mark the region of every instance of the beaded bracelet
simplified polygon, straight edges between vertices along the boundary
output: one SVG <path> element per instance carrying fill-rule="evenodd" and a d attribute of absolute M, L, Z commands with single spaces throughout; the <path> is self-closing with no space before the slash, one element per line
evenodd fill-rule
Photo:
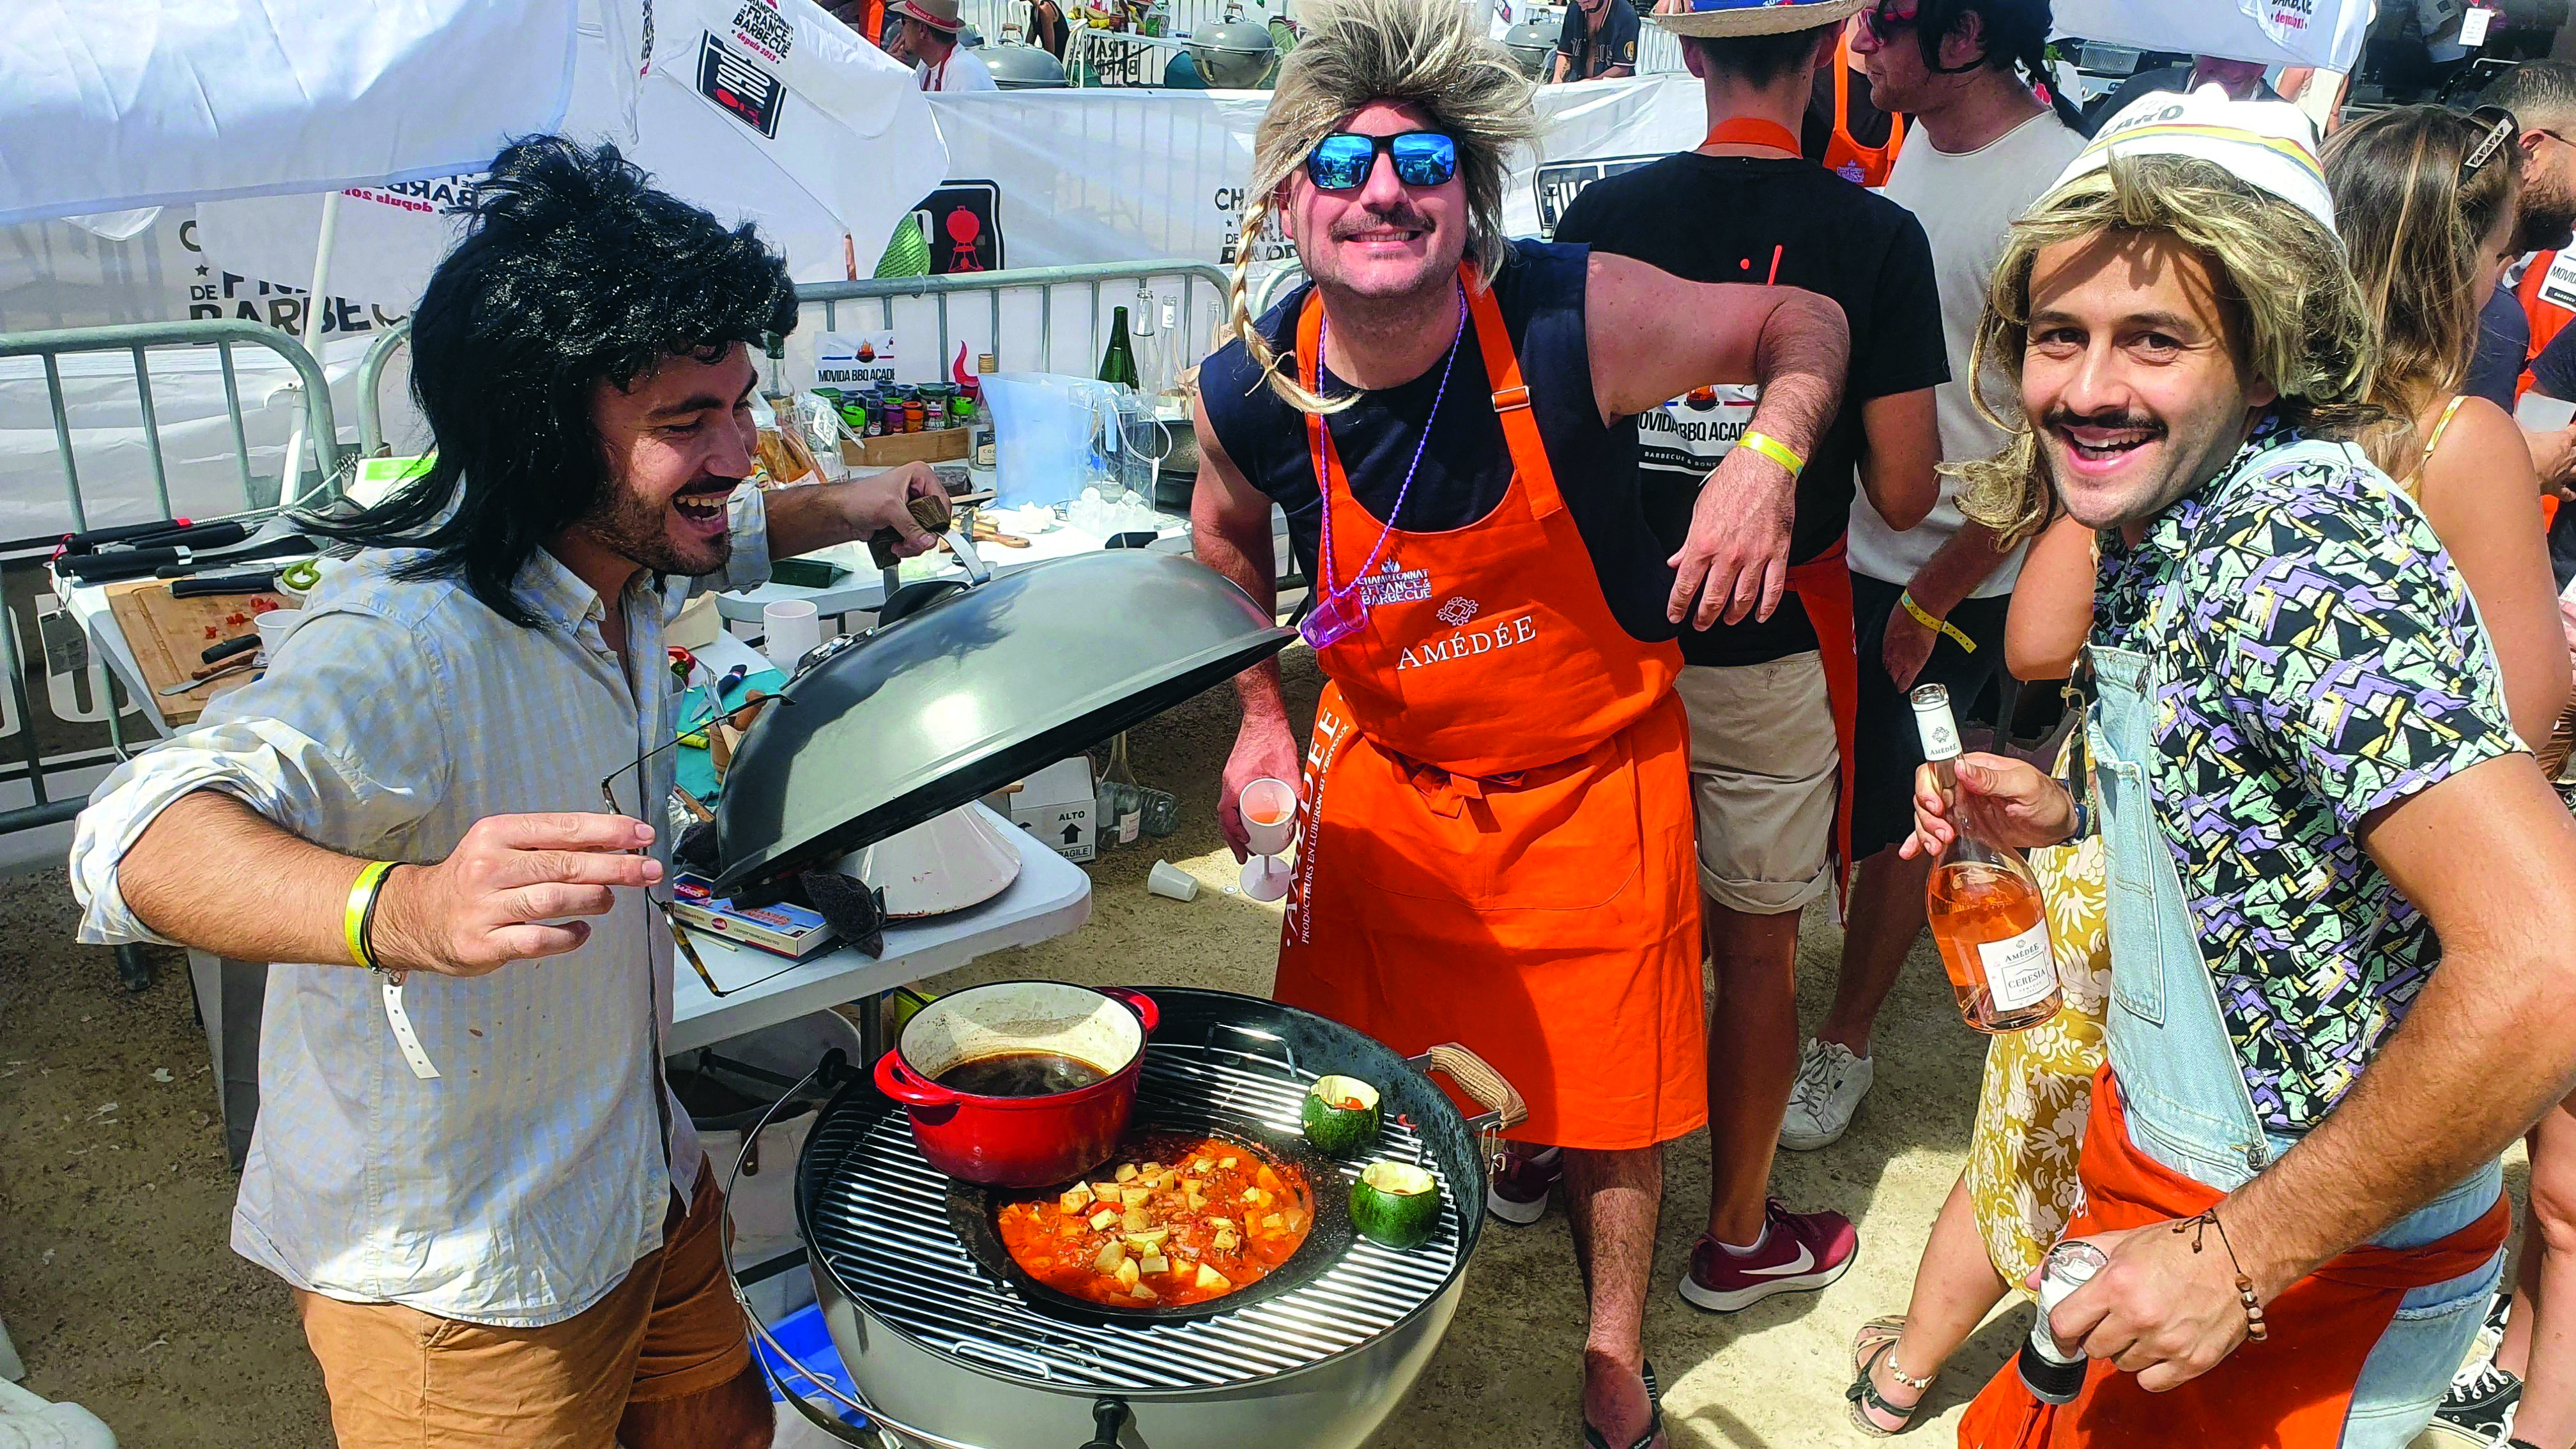
<path fill-rule="evenodd" d="M 2210 1228 L 2216 1228 L 2234 1271 L 2234 1286 L 2247 1320 L 2248 1338 L 2259 1343 L 2269 1336 L 2263 1308 L 2257 1297 L 2251 1279 L 2242 1270 L 2224 1226 L 2214 1207 L 2203 1214 L 2175 1222 L 2172 1230 L 2178 1234 L 2188 1229 L 2193 1231 L 2192 1252 L 2203 1252 L 2206 1232 Z"/>

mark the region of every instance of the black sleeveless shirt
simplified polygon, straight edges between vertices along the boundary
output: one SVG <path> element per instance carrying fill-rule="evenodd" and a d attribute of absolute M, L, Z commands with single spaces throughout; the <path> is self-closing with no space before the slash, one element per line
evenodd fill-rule
<path fill-rule="evenodd" d="M 1614 618 L 1639 640 L 1673 640 L 1680 631 L 1664 617 L 1675 576 L 1642 508 L 1634 420 L 1602 424 L 1589 363 L 1585 310 L 1589 247 L 1522 242 L 1493 280 L 1494 296 L 1519 357 L 1534 415 L 1569 513 L 1587 549 Z M 1514 472 L 1470 313 L 1436 417 L 1432 413 L 1443 370 L 1438 361 L 1413 381 L 1361 395 L 1351 408 L 1327 417 L 1328 429 L 1357 501 L 1375 518 L 1414 532 L 1448 532 L 1479 522 L 1503 502 Z M 1296 559 L 1313 578 L 1321 504 L 1304 416 L 1270 391 L 1238 340 L 1213 353 L 1201 367 L 1200 388 L 1208 419 L 1224 451 L 1253 486 L 1282 506 Z M 1257 324 L 1293 377 L 1297 322 L 1312 284 L 1299 286 Z M 1336 540 L 1337 568 L 1356 569 L 1375 536 Z M 1418 444 L 1422 458 L 1399 515 L 1389 519 Z M 1329 395 L 1349 390 L 1326 369 L 1323 390 Z"/>

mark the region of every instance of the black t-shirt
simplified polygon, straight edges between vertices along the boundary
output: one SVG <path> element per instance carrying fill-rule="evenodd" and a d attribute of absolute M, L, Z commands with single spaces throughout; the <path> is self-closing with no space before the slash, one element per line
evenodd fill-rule
<path fill-rule="evenodd" d="M 1949 379 L 1936 276 L 1926 234 L 1911 212 L 1805 160 L 1680 155 L 1592 183 L 1570 205 L 1555 233 L 1699 282 L 1766 282 L 1778 255 L 1778 283 L 1814 291 L 1841 304 L 1851 329 L 1851 368 L 1842 406 L 1799 478 L 1790 559 L 1802 563 L 1828 550 L 1846 531 L 1863 444 L 1862 405 L 1870 399 L 1929 388 Z M 1740 388 L 1672 403 L 1639 420 L 1648 518 L 1672 549 L 1683 543 L 1698 489 L 1748 421 L 1753 388 Z M 1718 626 L 1683 638 L 1686 662 L 1713 665 L 1757 664 L 1819 647 L 1811 623 L 1792 595 L 1767 621 Z"/>
<path fill-rule="evenodd" d="M 1568 4 L 1556 50 L 1572 61 L 1568 79 L 1575 81 L 1594 79 L 1613 66 L 1635 67 L 1641 24 L 1635 9 L 1623 0 L 1609 0 L 1600 30 L 1592 30 L 1581 3 Z"/>
<path fill-rule="evenodd" d="M 1602 424 L 1591 375 L 1585 317 L 1588 248 L 1515 241 L 1513 259 L 1494 275 L 1493 294 L 1515 344 L 1537 423 L 1568 512 L 1585 543 L 1614 617 L 1639 640 L 1671 639 L 1679 630 L 1664 617 L 1674 578 L 1639 500 L 1635 423 Z M 1416 532 L 1447 532 L 1479 522 L 1504 500 L 1513 470 L 1470 314 L 1442 397 L 1440 363 L 1395 388 L 1362 394 L 1351 408 L 1329 415 L 1327 425 L 1356 500 L 1374 517 Z M 1240 343 L 1231 341 L 1203 363 L 1199 387 L 1208 418 L 1226 454 L 1252 485 L 1280 505 L 1287 517 L 1292 550 L 1312 579 L 1319 528 L 1319 498 L 1305 418 L 1263 384 Z M 1295 331 L 1311 284 L 1296 288 L 1258 324 L 1293 376 Z M 1377 540 L 1336 537 L 1336 585 L 1346 585 Z M 1397 515 L 1396 502 L 1418 449 L 1420 464 Z M 1347 390 L 1326 370 L 1326 392 Z"/>
<path fill-rule="evenodd" d="M 2500 285 L 2482 308 L 2478 341 L 2463 389 L 2467 395 L 2483 398 L 2511 412 L 2516 404 L 2519 379 L 2529 355 L 2530 321 L 2514 291 Z"/>

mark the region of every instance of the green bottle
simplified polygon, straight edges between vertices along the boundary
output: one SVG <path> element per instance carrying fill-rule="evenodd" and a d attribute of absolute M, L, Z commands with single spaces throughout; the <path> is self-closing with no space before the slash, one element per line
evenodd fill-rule
<path fill-rule="evenodd" d="M 1140 390 L 1140 378 L 1130 342 L 1128 308 L 1121 306 L 1114 309 L 1111 335 L 1104 354 L 1098 376 L 1099 380 L 1119 384 L 1132 391 Z"/>

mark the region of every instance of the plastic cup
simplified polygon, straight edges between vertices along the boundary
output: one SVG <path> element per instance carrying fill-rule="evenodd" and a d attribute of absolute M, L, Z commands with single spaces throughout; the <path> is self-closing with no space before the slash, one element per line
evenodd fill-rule
<path fill-rule="evenodd" d="M 1297 836 L 1297 796 L 1295 787 L 1284 781 L 1265 777 L 1251 782 L 1244 787 L 1238 798 L 1239 811 L 1249 839 L 1249 848 L 1255 856 L 1274 857 L 1286 853 Z"/>
<path fill-rule="evenodd" d="M 1197 879 L 1166 860 L 1156 860 L 1149 873 L 1148 888 L 1152 894 L 1184 902 L 1194 900 L 1199 888 Z"/>
<path fill-rule="evenodd" d="M 767 603 L 763 611 L 765 638 L 764 651 L 772 666 L 792 675 L 798 660 L 821 644 L 819 615 L 815 604 L 809 600 L 797 599 Z"/>
<path fill-rule="evenodd" d="M 276 609 L 261 613 L 255 620 L 255 629 L 260 642 L 260 656 L 263 663 L 273 661 L 279 646 L 300 620 L 300 610 Z"/>
<path fill-rule="evenodd" d="M 1275 902 L 1289 894 L 1293 868 L 1286 862 L 1267 855 L 1254 855 L 1244 863 L 1239 876 L 1239 887 L 1243 895 L 1255 901 Z"/>

